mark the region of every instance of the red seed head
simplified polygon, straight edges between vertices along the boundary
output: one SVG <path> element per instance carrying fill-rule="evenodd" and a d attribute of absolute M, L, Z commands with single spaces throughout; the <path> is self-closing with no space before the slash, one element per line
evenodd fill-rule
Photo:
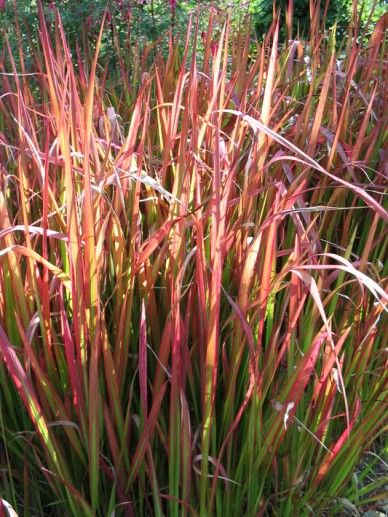
<path fill-rule="evenodd" d="M 93 24 L 93 19 L 92 15 L 89 15 L 86 19 L 86 25 L 88 30 L 90 30 L 92 28 Z"/>
<path fill-rule="evenodd" d="M 125 15 L 125 19 L 129 21 L 131 19 L 132 13 L 130 6 L 126 11 Z"/>

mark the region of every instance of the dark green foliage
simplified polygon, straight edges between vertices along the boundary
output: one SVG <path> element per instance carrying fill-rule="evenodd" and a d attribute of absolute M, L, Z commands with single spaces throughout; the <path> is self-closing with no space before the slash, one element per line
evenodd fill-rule
<path fill-rule="evenodd" d="M 186 33 L 191 14 L 199 15 L 203 27 L 212 5 L 217 12 L 228 10 L 233 21 L 237 22 L 245 17 L 248 11 L 252 14 L 255 32 L 259 39 L 268 29 L 273 20 L 273 2 L 269 0 L 252 0 L 248 2 L 240 0 L 221 0 L 216 3 L 210 0 L 59 0 L 55 1 L 45 0 L 42 3 L 47 23 L 54 26 L 56 9 L 58 9 L 67 37 L 70 49 L 75 53 L 78 44 L 82 49 L 91 43 L 95 43 L 104 12 L 106 11 L 107 21 L 101 47 L 101 57 L 110 58 L 112 70 L 117 64 L 113 60 L 115 41 L 122 49 L 139 45 L 143 48 L 156 41 L 158 47 L 167 40 L 166 35 L 170 29 L 178 36 Z M 3 36 L 7 36 L 14 57 L 18 62 L 18 47 L 23 46 L 26 67 L 29 67 L 29 60 L 35 49 L 38 38 L 37 0 L 3 0 L 0 4 L 0 50 L 5 48 Z M 329 30 L 335 23 L 340 36 L 344 34 L 352 14 L 352 0 L 328 0 L 325 28 Z M 293 34 L 307 34 L 309 26 L 309 0 L 294 0 L 293 5 Z M 384 2 L 380 0 L 366 0 L 357 7 L 362 25 L 367 22 L 373 10 L 372 21 L 376 21 L 384 12 Z M 289 0 L 277 0 L 276 5 L 280 10 L 280 38 L 287 38 L 285 15 Z M 321 1 L 321 15 L 326 10 L 326 1 Z M 18 19 L 20 30 L 19 37 L 16 28 Z"/>
<path fill-rule="evenodd" d="M 268 0 L 257 0 L 254 4 L 253 8 L 256 32 L 259 36 L 265 33 L 268 29 L 273 19 L 273 3 Z M 337 22 L 338 27 L 345 28 L 349 22 L 350 17 L 349 4 L 349 0 L 337 0 L 329 4 L 326 19 L 327 27 L 330 27 Z M 294 31 L 305 35 L 309 28 L 310 23 L 309 14 L 309 0 L 295 0 L 293 8 L 293 25 Z M 288 0 L 281 0 L 276 3 L 281 12 L 280 19 L 281 35 L 285 37 L 287 33 L 286 28 L 286 10 L 289 3 Z M 321 12 L 323 15 L 325 8 L 325 2 L 321 3 Z"/>
<path fill-rule="evenodd" d="M 325 18 L 325 28 L 328 29 L 336 25 L 339 36 L 344 36 L 351 20 L 354 6 L 352 0 L 322 0 L 320 5 L 321 17 L 326 13 Z M 273 20 L 273 2 L 270 0 L 252 0 L 250 7 L 255 23 L 255 30 L 259 38 L 267 31 Z M 382 0 L 365 0 L 357 2 L 357 13 L 361 22 L 361 26 L 365 26 L 369 21 L 375 21 L 385 13 L 386 9 L 386 1 Z M 294 34 L 304 35 L 308 32 L 310 24 L 309 12 L 310 8 L 310 4 L 309 0 L 295 0 L 293 3 L 293 26 Z M 287 0 L 276 0 L 276 6 L 280 11 L 280 35 L 285 38 L 287 36 L 286 23 L 286 11 L 290 2 Z"/>
<path fill-rule="evenodd" d="M 84 49 L 95 44 L 104 14 L 106 11 L 106 22 L 102 42 L 100 56 L 110 61 L 110 70 L 118 65 L 114 58 L 116 45 L 123 50 L 138 46 L 142 48 L 154 43 L 159 47 L 168 41 L 167 35 L 170 29 L 177 35 L 186 33 L 190 16 L 197 11 L 204 13 L 211 2 L 205 0 L 200 2 L 194 0 L 173 2 L 169 0 L 64 0 L 55 2 L 44 0 L 42 4 L 47 24 L 53 29 L 56 23 L 56 10 L 59 13 L 71 51 L 75 55 L 77 48 Z M 38 39 L 38 0 L 25 0 L 14 2 L 6 0 L 0 12 L 0 50 L 5 48 L 5 36 L 8 40 L 15 60 L 18 63 L 18 48 L 23 47 L 26 68 L 30 67 L 30 58 L 35 52 Z M 19 38 L 15 28 L 17 24 L 20 28 Z"/>

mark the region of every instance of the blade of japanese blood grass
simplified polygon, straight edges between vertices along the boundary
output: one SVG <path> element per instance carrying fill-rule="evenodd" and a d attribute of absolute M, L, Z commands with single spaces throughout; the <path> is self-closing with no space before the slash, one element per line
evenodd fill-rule
<path fill-rule="evenodd" d="M 155 397 L 149 414 L 142 433 L 139 439 L 137 447 L 133 457 L 126 487 L 126 491 L 127 493 L 137 476 L 138 473 L 141 466 L 156 425 L 160 410 L 161 404 L 162 404 L 167 386 L 167 383 L 164 383 Z"/>
<path fill-rule="evenodd" d="M 42 204 L 42 227 L 43 231 L 42 244 L 42 255 L 45 260 L 48 260 L 48 241 L 47 237 L 48 227 L 48 209 L 49 175 L 49 155 L 50 129 L 47 121 L 45 124 L 45 157 L 43 173 L 44 173 Z M 49 275 L 49 270 L 45 267 L 43 268 L 42 283 L 42 299 L 43 303 L 42 310 L 44 324 L 49 348 L 52 346 L 52 333 L 50 311 Z"/>
<path fill-rule="evenodd" d="M 177 307 L 173 316 L 173 330 L 171 347 L 172 357 L 171 386 L 169 421 L 168 452 L 169 462 L 169 494 L 175 498 L 179 498 L 179 490 L 181 471 L 181 452 L 180 448 L 181 442 L 181 409 L 179 403 L 179 394 L 181 390 L 181 351 L 180 351 L 182 335 L 182 323 L 179 309 Z M 169 506 L 169 514 L 173 516 L 178 516 L 179 507 L 174 500 L 171 500 Z"/>
<path fill-rule="evenodd" d="M 291 275 L 290 293 L 289 308 L 289 320 L 291 323 L 291 329 L 293 321 L 297 322 L 297 319 L 295 319 L 302 296 L 302 283 L 299 277 L 293 273 Z M 293 252 L 295 257 L 300 256 L 301 248 L 301 244 L 300 239 L 297 235 L 295 238 Z"/>
<path fill-rule="evenodd" d="M 124 477 L 124 471 L 122 463 L 122 459 L 120 455 L 120 449 L 115 430 L 114 425 L 111 418 L 111 414 L 109 410 L 108 406 L 105 402 L 103 405 L 104 425 L 104 429 L 111 453 L 115 470 L 116 482 L 119 483 Z"/>
<path fill-rule="evenodd" d="M 379 217 L 377 213 L 375 213 L 371 224 L 369 228 L 368 236 L 362 252 L 359 268 L 358 270 L 365 271 L 367 263 L 368 258 L 370 255 L 371 249 L 375 242 L 375 235 L 378 227 Z"/>
<path fill-rule="evenodd" d="M 133 159 L 134 150 L 139 128 L 146 126 L 146 124 L 142 122 L 142 109 L 144 102 L 144 96 L 149 86 L 149 78 L 143 82 L 137 95 L 135 106 L 133 107 L 131 120 L 127 135 L 124 143 L 121 147 L 115 161 L 115 165 L 119 168 L 128 169 L 131 164 L 131 160 Z"/>
<path fill-rule="evenodd" d="M 160 275 L 159 273 L 162 265 L 165 260 L 165 254 L 168 250 L 168 241 L 161 248 L 155 258 L 155 261 L 152 265 L 147 263 L 144 266 L 140 271 L 139 280 L 144 287 L 147 312 L 150 329 L 150 336 L 154 343 L 161 343 L 160 325 L 159 323 L 162 317 L 163 309 L 158 302 L 156 291 L 154 288 L 155 283 Z"/>
<path fill-rule="evenodd" d="M 124 246 L 123 241 L 123 235 L 117 235 L 116 231 L 121 230 L 120 226 L 116 225 L 117 221 L 114 213 L 112 213 L 112 209 L 110 205 L 100 226 L 98 234 L 96 234 L 96 245 L 95 249 L 96 259 L 96 270 L 97 268 L 99 279 L 101 276 L 101 272 L 106 270 L 106 256 L 108 252 L 112 257 L 113 267 L 117 282 L 116 292 L 119 290 L 119 285 L 122 280 L 122 255 Z M 120 306 L 121 299 L 119 299 L 118 303 Z M 110 223 L 110 227 L 107 231 L 109 223 Z"/>
<path fill-rule="evenodd" d="M 311 131 L 310 136 L 307 152 L 307 154 L 313 157 L 315 152 L 319 131 L 321 124 L 329 90 L 330 86 L 331 78 L 333 71 L 334 61 L 335 55 L 333 51 L 325 74 L 323 81 L 321 92 L 319 98 L 318 106 L 316 108 L 314 120 Z"/>
<path fill-rule="evenodd" d="M 47 73 L 48 89 L 52 111 L 56 124 L 58 142 L 64 163 L 64 190 L 66 199 L 67 233 L 69 239 L 68 248 L 68 256 L 70 264 L 70 271 L 73 314 L 73 324 L 77 349 L 77 358 L 83 370 L 85 383 L 87 374 L 86 368 L 87 352 L 85 337 L 85 313 L 84 306 L 83 269 L 76 201 L 76 195 L 72 170 L 72 160 L 70 152 L 69 134 L 70 130 L 64 104 L 68 98 L 68 74 L 63 84 L 58 84 L 59 79 L 55 70 L 55 62 L 51 45 L 46 26 L 42 5 L 39 5 L 40 38 L 44 56 Z"/>
<path fill-rule="evenodd" d="M 156 471 L 154 457 L 153 459 L 152 453 L 151 446 L 149 446 L 147 452 L 148 474 L 149 480 L 152 490 L 153 501 L 154 505 L 153 506 L 153 510 L 155 517 L 163 517 L 163 513 L 161 499 L 160 489 L 159 489 L 157 473 Z"/>
<path fill-rule="evenodd" d="M 192 450 L 191 452 L 192 437 L 190 415 L 188 404 L 185 396 L 183 390 L 180 392 L 181 412 L 181 471 L 182 498 L 188 505 L 190 502 L 191 475 L 192 465 Z M 187 515 L 186 508 L 182 509 L 182 515 Z"/>
<path fill-rule="evenodd" d="M 207 97 L 210 95 L 210 99 L 208 103 L 206 113 L 199 131 L 197 144 L 199 149 L 200 149 L 203 143 L 206 133 L 208 133 L 209 139 L 209 148 L 213 148 L 212 141 L 214 136 L 212 132 L 214 130 L 210 127 L 209 122 L 212 118 L 216 105 L 222 102 L 221 90 L 224 91 L 225 85 L 225 78 L 226 74 L 225 65 L 220 72 L 222 52 L 224 44 L 225 35 L 229 33 L 229 26 L 225 24 L 222 31 L 218 44 L 218 48 L 213 63 L 213 74 L 210 93 Z M 221 109 L 219 105 L 217 109 Z M 226 57 L 226 53 L 224 57 Z"/>
<path fill-rule="evenodd" d="M 294 1 L 292 0 L 288 0 L 288 4 L 286 8 L 286 21 L 287 31 L 288 41 L 292 41 L 292 31 L 293 21 Z"/>
<path fill-rule="evenodd" d="M 167 139 L 168 123 L 167 108 L 170 104 L 165 103 L 164 98 L 164 94 L 159 70 L 156 67 L 155 72 L 156 98 L 157 98 L 157 112 L 158 134 L 160 147 L 164 156 L 165 153 L 165 143 Z"/>
<path fill-rule="evenodd" d="M 261 119 L 264 125 L 268 125 L 270 121 L 271 105 L 273 94 L 273 89 L 276 71 L 277 59 L 278 47 L 279 25 L 279 20 L 277 20 L 276 27 L 273 36 L 272 48 L 267 73 L 266 81 L 262 106 L 261 111 Z M 259 138 L 259 149 L 261 149 L 264 143 L 265 138 L 263 133 Z"/>
<path fill-rule="evenodd" d="M 100 440 L 100 407 L 101 407 L 99 379 L 99 366 L 101 343 L 101 330 L 100 321 L 97 313 L 97 322 L 94 334 L 94 339 L 90 341 L 91 348 L 90 359 L 88 385 L 89 389 L 88 393 L 88 397 L 89 449 L 89 478 L 91 505 L 94 512 L 96 511 L 99 501 L 99 484 L 100 474 L 99 470 L 100 452 L 99 448 Z"/>
<path fill-rule="evenodd" d="M 143 299 L 141 306 L 140 324 L 139 347 L 139 358 L 138 362 L 139 370 L 139 375 L 140 397 L 143 419 L 144 423 L 147 419 L 148 414 L 147 391 L 147 338 L 146 319 L 145 304 Z"/>
<path fill-rule="evenodd" d="M 198 293 L 197 295 L 198 305 L 198 357 L 199 367 L 201 400 L 204 400 L 205 386 L 205 342 L 207 331 L 206 324 L 207 320 L 206 309 L 206 269 L 205 249 L 204 230 L 204 220 L 202 210 L 202 180 L 197 161 L 195 159 L 192 164 L 192 190 L 193 204 L 195 208 L 194 213 L 195 240 L 196 248 L 196 256 L 195 275 Z M 192 57 L 189 94 L 190 98 L 189 112 L 191 113 L 192 121 L 191 146 L 192 151 L 198 156 L 200 148 L 198 141 L 199 118 L 198 113 L 198 98 L 199 92 L 197 62 L 196 61 L 196 54 L 194 51 Z M 194 35 L 197 37 L 197 30 Z"/>
<path fill-rule="evenodd" d="M 272 106 L 274 96 L 273 93 L 279 80 L 278 61 L 278 42 L 279 28 L 278 15 L 276 15 L 276 19 L 272 22 L 271 29 L 267 34 L 268 41 L 267 44 L 269 48 L 269 38 L 271 33 L 273 40 L 268 66 L 266 66 L 266 58 L 265 54 L 267 49 L 266 43 L 262 46 L 260 60 L 259 76 L 257 80 L 257 91 L 256 98 L 249 107 L 255 102 L 255 109 L 248 110 L 260 118 L 265 124 L 269 124 L 271 119 L 277 111 L 277 106 L 280 104 L 282 96 L 280 95 L 276 103 Z M 263 169 L 268 152 L 271 140 L 266 134 L 260 134 L 258 140 L 257 145 L 251 150 L 252 160 L 254 164 L 251 170 L 256 170 L 259 172 L 252 179 L 255 183 L 252 189 L 257 188 L 261 183 L 263 179 Z M 250 198 L 249 205 L 253 207 L 255 202 Z M 265 85 L 263 90 L 262 86 L 265 79 Z M 247 183 L 244 184 L 246 189 Z"/>
<path fill-rule="evenodd" d="M 180 308 L 181 288 L 181 284 L 178 271 L 177 277 L 174 268 L 181 266 L 182 256 L 179 249 L 182 244 L 182 240 L 184 233 L 184 226 L 180 224 L 172 237 L 171 250 L 171 261 L 173 264 L 169 280 L 171 284 L 170 288 L 172 329 L 171 340 L 171 376 L 170 380 L 171 386 L 169 418 L 168 455 L 169 453 L 169 495 L 176 499 L 179 498 L 179 491 L 181 468 L 181 410 L 179 396 L 182 389 L 182 367 L 181 363 L 182 359 L 181 354 L 183 334 L 183 325 Z M 169 503 L 169 513 L 173 516 L 178 517 L 179 507 L 175 500 L 171 499 Z"/>
<path fill-rule="evenodd" d="M 182 216 L 173 220 L 168 220 L 153 234 L 143 243 L 136 258 L 136 262 L 133 269 L 133 274 L 137 273 L 139 269 L 142 265 L 151 255 L 155 251 L 159 245 L 169 234 L 173 226 L 183 219 L 186 216 Z"/>
<path fill-rule="evenodd" d="M 212 277 L 210 285 L 208 329 L 206 350 L 205 371 L 206 378 L 205 391 L 205 397 L 203 403 L 203 423 L 202 436 L 200 494 L 200 515 L 207 515 L 208 487 L 208 470 L 211 424 L 214 408 L 215 387 L 217 377 L 219 336 L 222 274 L 223 250 L 222 240 L 225 230 L 225 218 L 221 216 L 221 196 L 220 157 L 219 153 L 220 131 L 219 125 L 216 123 L 215 134 L 215 153 L 214 160 L 213 193 L 211 209 L 211 255 L 210 266 L 212 273 Z"/>
<path fill-rule="evenodd" d="M 86 275 L 84 275 L 87 313 L 89 317 L 88 326 L 90 340 L 94 342 L 97 313 L 97 308 L 99 301 L 98 284 L 95 249 L 94 217 L 92 203 L 91 181 L 90 160 L 90 148 L 93 135 L 94 90 L 95 86 L 97 61 L 102 38 L 105 20 L 106 12 L 104 13 L 96 46 L 95 54 L 90 74 L 88 88 L 86 96 L 84 118 L 85 133 L 83 169 L 84 177 L 83 176 L 84 200 L 83 226 L 85 245 L 85 263 Z M 96 499 L 92 505 L 97 504 L 97 492 Z"/>
<path fill-rule="evenodd" d="M 344 130 L 344 125 L 346 120 L 346 116 L 348 112 L 350 99 L 350 92 L 352 85 L 352 80 L 356 70 L 357 59 L 358 55 L 358 51 L 356 47 L 352 47 L 352 53 L 349 58 L 349 68 L 347 74 L 345 86 L 345 92 L 342 99 L 342 103 L 343 107 L 341 111 L 336 130 L 333 143 L 331 149 L 326 166 L 329 171 L 337 152 L 337 147 L 341 134 Z"/>
<path fill-rule="evenodd" d="M 118 324 L 115 337 L 115 345 L 113 358 L 116 372 L 118 385 L 121 392 L 124 386 L 129 346 L 129 342 L 132 326 L 132 313 L 134 294 L 134 290 L 136 277 L 129 271 L 125 289 L 125 293 L 121 304 Z"/>
<path fill-rule="evenodd" d="M 323 461 L 313 482 L 313 486 L 318 486 L 324 478 L 330 467 L 333 462 L 338 454 L 345 445 L 347 439 L 348 439 L 350 431 L 351 431 L 360 412 L 361 408 L 361 403 L 359 398 L 357 397 L 351 420 L 348 423 L 346 430 L 342 433 L 340 437 L 331 449 L 331 453 L 327 453 Z"/>
<path fill-rule="evenodd" d="M 270 335 L 273 323 L 272 318 L 267 318 L 270 314 L 268 302 L 270 293 L 271 279 L 273 275 L 273 264 L 276 259 L 277 233 L 276 235 L 277 225 L 275 221 L 269 227 L 264 238 L 265 244 L 264 261 L 261 276 L 261 287 L 259 293 L 259 321 L 257 339 L 257 349 L 259 353 L 263 348 L 263 340 L 264 324 L 266 320 Z M 273 204 L 273 214 L 275 215 L 278 210 L 279 196 L 279 192 L 277 190 Z"/>
<path fill-rule="evenodd" d="M 196 166 L 194 171 L 196 184 L 195 189 L 195 199 L 196 207 L 195 216 L 196 260 L 195 275 L 198 292 L 198 302 L 199 306 L 198 310 L 199 330 L 198 355 L 200 375 L 200 382 L 201 400 L 204 400 L 206 380 L 205 359 L 206 336 L 208 332 L 207 323 L 206 302 L 209 294 L 206 270 L 205 246 L 204 231 L 204 220 L 201 205 L 201 179 L 198 168 Z"/>
<path fill-rule="evenodd" d="M 370 123 L 370 117 L 373 110 L 373 107 L 377 90 L 377 83 L 372 92 L 371 97 L 360 127 L 358 131 L 357 137 L 355 142 L 353 146 L 351 155 L 350 162 L 354 162 L 360 158 L 362 146 L 364 142 L 365 136 L 368 126 Z"/>

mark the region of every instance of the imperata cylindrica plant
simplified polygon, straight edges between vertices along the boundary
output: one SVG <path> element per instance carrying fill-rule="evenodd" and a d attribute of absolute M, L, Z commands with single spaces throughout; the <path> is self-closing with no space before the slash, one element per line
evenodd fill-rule
<path fill-rule="evenodd" d="M 19 515 L 129 516 L 338 515 L 381 508 L 386 482 L 384 463 L 388 376 L 386 351 L 387 283 L 386 139 L 385 16 L 367 32 L 356 18 L 346 35 L 328 30 L 320 3 L 310 1 L 308 32 L 297 31 L 292 1 L 285 16 L 275 10 L 273 23 L 263 38 L 255 36 L 248 16 L 239 23 L 234 12 L 200 9 L 181 33 L 179 15 L 186 7 L 165 1 L 166 31 L 156 42 L 138 35 L 139 25 L 159 4 L 145 4 L 110 2 L 112 17 L 97 11 L 80 23 L 77 38 L 63 28 L 59 1 L 46 22 L 48 4 L 38 7 L 39 31 L 16 29 L 17 53 L 5 38 L 0 60 L 0 494 Z"/>

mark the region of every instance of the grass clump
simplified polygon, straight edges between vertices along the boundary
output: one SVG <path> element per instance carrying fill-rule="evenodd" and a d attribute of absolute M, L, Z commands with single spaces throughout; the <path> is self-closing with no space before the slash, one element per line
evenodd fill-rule
<path fill-rule="evenodd" d="M 356 22 L 339 51 L 333 36 L 322 37 L 319 4 L 312 3 L 309 40 L 293 39 L 281 46 L 277 20 L 252 55 L 249 30 L 236 32 L 213 11 L 205 33 L 191 22 L 182 54 L 171 38 L 168 55 L 156 53 L 152 66 L 147 65 L 150 49 L 117 50 L 119 81 L 98 58 L 103 26 L 94 53 L 71 57 L 59 16 L 51 34 L 40 10 L 40 40 L 30 74 L 17 69 L 11 52 L 4 52 L 0 64 L 0 389 L 2 497 L 26 515 L 292 515 L 321 514 L 343 499 L 355 507 L 376 492 L 347 489 L 363 452 L 384 435 L 388 381 L 385 332 L 387 295 L 386 166 L 385 16 L 378 21 L 367 45 L 360 48 Z M 201 61 L 195 49 L 202 45 Z"/>

